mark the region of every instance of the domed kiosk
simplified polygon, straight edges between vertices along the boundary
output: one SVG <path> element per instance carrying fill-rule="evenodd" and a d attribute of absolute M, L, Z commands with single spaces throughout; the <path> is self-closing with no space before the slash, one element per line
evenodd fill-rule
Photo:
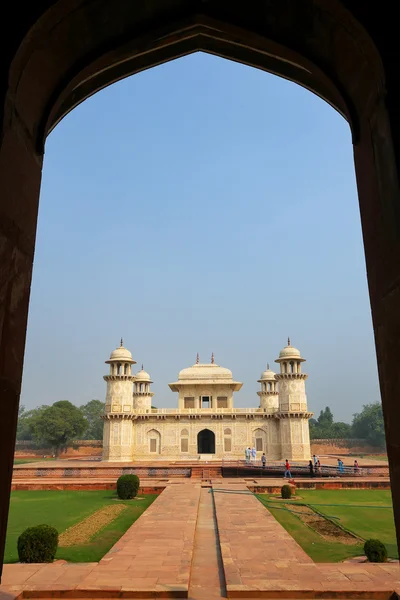
<path fill-rule="evenodd" d="M 243 384 L 233 380 L 232 372 L 228 369 L 215 364 L 214 355 L 211 358 L 211 363 L 203 364 L 199 362 L 199 357 L 197 354 L 196 364 L 182 370 L 178 373 L 178 381 L 169 384 L 171 391 L 179 392 L 178 407 L 181 409 L 192 409 L 196 410 L 207 409 L 227 409 L 233 407 L 233 392 L 239 391 Z"/>

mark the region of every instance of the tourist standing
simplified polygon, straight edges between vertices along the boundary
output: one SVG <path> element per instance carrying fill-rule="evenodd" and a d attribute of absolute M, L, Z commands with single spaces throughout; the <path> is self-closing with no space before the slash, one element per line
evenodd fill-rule
<path fill-rule="evenodd" d="M 341 459 L 337 459 L 338 461 L 338 473 L 340 474 L 344 474 L 344 464 Z"/>
<path fill-rule="evenodd" d="M 319 473 L 320 473 L 321 468 L 321 464 L 318 458 L 317 465 L 315 471 Z"/>
<path fill-rule="evenodd" d="M 357 460 L 355 460 L 354 463 L 354 474 L 357 475 L 359 471 L 359 465 Z"/>
<path fill-rule="evenodd" d="M 285 472 L 284 477 L 285 479 L 287 477 L 292 478 L 291 472 L 290 469 L 290 465 L 288 459 L 286 459 L 285 464 Z"/>
<path fill-rule="evenodd" d="M 310 477 L 313 477 L 314 475 L 314 466 L 312 460 L 310 460 L 309 463 L 309 469 Z"/>
<path fill-rule="evenodd" d="M 257 461 L 256 460 L 257 454 L 257 452 L 254 446 L 251 450 L 251 457 L 253 462 Z"/>
<path fill-rule="evenodd" d="M 266 457 L 265 453 L 263 453 L 261 458 L 262 468 L 265 469 L 266 465 Z"/>
<path fill-rule="evenodd" d="M 249 463 L 250 462 L 251 450 L 249 446 L 247 449 L 246 447 L 245 453 L 246 463 Z"/>
<path fill-rule="evenodd" d="M 313 457 L 313 461 L 314 467 L 315 468 L 318 462 L 318 458 L 314 453 Z"/>

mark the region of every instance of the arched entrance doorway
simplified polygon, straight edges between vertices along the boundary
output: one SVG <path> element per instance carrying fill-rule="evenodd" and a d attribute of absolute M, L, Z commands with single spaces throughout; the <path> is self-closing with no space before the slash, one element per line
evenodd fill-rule
<path fill-rule="evenodd" d="M 199 454 L 215 454 L 215 433 L 208 429 L 204 429 L 198 433 L 197 439 L 198 451 Z"/>

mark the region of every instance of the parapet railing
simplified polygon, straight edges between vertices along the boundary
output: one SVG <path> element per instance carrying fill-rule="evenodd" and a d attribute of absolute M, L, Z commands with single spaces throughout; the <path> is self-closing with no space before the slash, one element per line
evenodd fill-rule
<path fill-rule="evenodd" d="M 354 468 L 354 466 L 347 466 L 339 467 L 335 465 L 322 465 L 318 468 L 314 469 L 312 475 L 309 466 L 299 462 L 290 462 L 290 472 L 293 477 L 366 477 L 373 475 L 373 468 L 369 467 L 362 467 Z M 229 471 L 247 471 L 256 477 L 262 475 L 281 477 L 285 474 L 286 469 L 284 463 L 267 463 L 263 466 L 260 459 L 254 461 L 222 459 L 222 473 Z"/>
<path fill-rule="evenodd" d="M 135 409 L 134 412 L 138 414 L 177 414 L 175 413 L 184 414 L 194 414 L 217 413 L 243 413 L 241 414 L 250 413 L 270 413 L 272 414 L 280 411 L 277 409 L 249 408 L 208 408 L 203 407 L 199 408 L 170 408 L 148 409 Z"/>

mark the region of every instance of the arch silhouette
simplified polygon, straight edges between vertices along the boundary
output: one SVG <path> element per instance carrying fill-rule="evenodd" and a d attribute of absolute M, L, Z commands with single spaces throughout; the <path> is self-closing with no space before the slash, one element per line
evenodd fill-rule
<path fill-rule="evenodd" d="M 140 5 L 124 0 L 114 0 L 112 4 L 96 0 L 76 0 L 72 6 L 70 0 L 39 0 L 21 14 L 18 6 L 12 7 L 5 46 L 0 109 L 0 213 L 3 226 L 0 232 L 1 252 L 0 288 L 8 290 L 0 307 L 2 326 L 0 348 L 5 359 L 0 362 L 0 378 L 2 382 L 2 418 L 0 424 L 0 504 L 5 507 L 0 516 L 0 564 L 3 556 L 19 403 L 44 147 L 46 136 L 69 111 L 97 91 L 129 75 L 196 51 L 208 52 L 279 75 L 303 86 L 326 100 L 348 120 L 353 134 L 354 154 L 368 280 L 386 433 L 394 510 L 400 547 L 400 467 L 398 433 L 396 428 L 388 425 L 397 422 L 400 387 L 398 372 L 400 273 L 400 230 L 399 189 L 400 139 L 397 40 L 392 28 L 397 21 L 395 5 L 376 8 L 373 4 L 334 0 L 271 0 L 267 3 L 251 0 L 209 2 L 197 0 L 176 0 L 172 3 L 155 0 Z"/>

